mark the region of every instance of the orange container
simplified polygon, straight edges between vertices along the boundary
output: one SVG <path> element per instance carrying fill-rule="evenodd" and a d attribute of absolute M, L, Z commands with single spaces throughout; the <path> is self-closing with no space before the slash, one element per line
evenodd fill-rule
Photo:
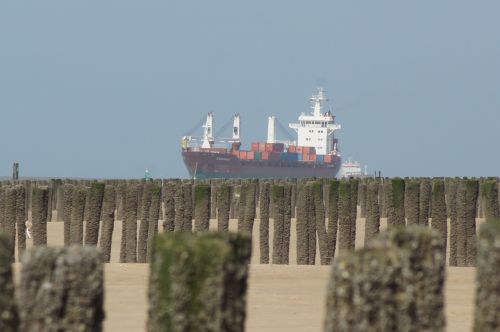
<path fill-rule="evenodd" d="M 265 149 L 265 143 L 259 143 L 259 147 L 258 151 L 263 152 L 267 151 Z"/>
<path fill-rule="evenodd" d="M 316 154 L 310 154 L 309 157 L 309 161 L 316 161 Z"/>
<path fill-rule="evenodd" d="M 262 152 L 262 160 L 269 160 L 269 152 Z"/>
<path fill-rule="evenodd" d="M 325 155 L 324 158 L 325 163 L 331 163 L 332 161 L 332 155 Z"/>
<path fill-rule="evenodd" d="M 288 152 L 292 152 L 292 153 L 296 152 L 297 147 L 293 145 L 290 145 L 288 148 Z"/>
<path fill-rule="evenodd" d="M 255 142 L 251 144 L 251 150 L 254 151 L 259 151 L 259 143 L 257 142 Z"/>
<path fill-rule="evenodd" d="M 239 151 L 237 150 L 233 150 L 232 153 L 234 156 L 239 157 Z"/>
<path fill-rule="evenodd" d="M 246 159 L 247 157 L 247 151 L 239 151 L 239 159 Z"/>

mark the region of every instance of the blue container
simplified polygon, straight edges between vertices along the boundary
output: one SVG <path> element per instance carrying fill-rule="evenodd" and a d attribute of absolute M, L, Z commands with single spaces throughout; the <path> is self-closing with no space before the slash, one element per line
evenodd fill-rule
<path fill-rule="evenodd" d="M 303 160 L 303 155 L 302 154 L 298 154 L 298 160 L 301 161 Z"/>
<path fill-rule="evenodd" d="M 285 152 L 280 154 L 280 160 L 283 161 L 297 161 L 298 159 L 298 154 L 294 153 Z"/>
<path fill-rule="evenodd" d="M 318 162 L 322 162 L 320 163 L 324 162 L 324 155 L 317 155 L 316 157 L 316 161 Z"/>

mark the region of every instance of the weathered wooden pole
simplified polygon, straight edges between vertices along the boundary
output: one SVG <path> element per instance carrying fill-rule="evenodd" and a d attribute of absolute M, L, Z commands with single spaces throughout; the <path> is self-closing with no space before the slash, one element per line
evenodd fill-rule
<path fill-rule="evenodd" d="M 115 187 L 111 185 L 106 185 L 104 192 L 102 209 L 101 218 L 101 227 L 99 245 L 101 249 L 103 256 L 103 261 L 109 264 L 111 257 L 112 236 L 113 234 L 115 217 L 116 197 Z"/>
<path fill-rule="evenodd" d="M 205 232 L 209 230 L 210 214 L 210 207 L 211 189 L 211 185 L 196 185 L 194 188 L 194 222 L 194 231 L 201 232 Z"/>
<path fill-rule="evenodd" d="M 104 194 L 105 184 L 100 182 L 93 182 L 90 188 L 88 204 L 88 216 L 86 221 L 85 234 L 85 239 L 84 241 L 85 245 L 97 246 L 99 235 L 99 226 L 103 201 Z"/>

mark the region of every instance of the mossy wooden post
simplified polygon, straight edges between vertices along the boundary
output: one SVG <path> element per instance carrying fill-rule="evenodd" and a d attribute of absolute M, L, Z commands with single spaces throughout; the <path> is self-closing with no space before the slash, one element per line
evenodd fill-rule
<path fill-rule="evenodd" d="M 284 185 L 274 184 L 272 187 L 272 199 L 274 204 L 273 217 L 273 222 L 274 226 L 273 233 L 273 243 L 272 264 L 282 264 L 283 235 L 284 219 Z"/>
<path fill-rule="evenodd" d="M 61 189 L 61 193 L 62 217 L 64 232 L 64 245 L 67 246 L 70 244 L 70 235 L 71 219 L 72 203 L 74 187 L 72 184 L 64 184 Z"/>
<path fill-rule="evenodd" d="M 34 187 L 32 193 L 32 228 L 33 246 L 40 246 L 47 245 L 47 222 L 48 200 L 48 188 Z"/>
<path fill-rule="evenodd" d="M 433 178 L 432 199 L 431 226 L 436 232 L 440 237 L 442 242 L 443 248 L 443 254 L 444 260 L 446 263 L 447 234 L 447 210 L 445 196 L 445 187 L 444 182 L 442 178 Z"/>
<path fill-rule="evenodd" d="M 106 185 L 104 192 L 101 216 L 101 228 L 100 233 L 99 246 L 102 252 L 104 262 L 109 263 L 111 258 L 112 234 L 113 234 L 115 217 L 116 197 L 116 193 L 114 185 Z"/>
<path fill-rule="evenodd" d="M 457 232 L 456 244 L 457 266 L 467 266 L 467 232 L 466 228 L 467 222 L 467 208 L 466 185 L 466 179 L 457 179 L 457 192 L 456 196 L 457 212 L 457 221 L 456 234 Z"/>
<path fill-rule="evenodd" d="M 262 182 L 260 186 L 259 207 L 259 214 L 260 218 L 259 233 L 260 257 L 260 264 L 269 264 L 269 220 L 270 184 L 267 182 Z"/>
<path fill-rule="evenodd" d="M 69 243 L 71 245 L 82 245 L 83 241 L 83 224 L 85 205 L 87 198 L 87 187 L 79 186 L 74 188 L 73 192 L 71 210 L 70 234 Z"/>
<path fill-rule="evenodd" d="M 182 228 L 183 231 L 192 232 L 193 228 L 193 185 L 190 183 L 186 183 L 182 185 L 184 204 L 184 215 L 183 213 L 184 218 Z"/>
<path fill-rule="evenodd" d="M 445 260 L 443 254 L 443 243 L 440 235 L 433 230 L 419 226 L 409 226 L 402 228 L 395 228 L 382 236 L 379 241 L 373 241 L 369 247 L 375 248 L 382 247 L 394 248 L 401 258 L 402 265 L 397 287 L 401 289 L 398 302 L 398 322 L 399 326 L 398 331 L 445 331 L 444 300 Z"/>
<path fill-rule="evenodd" d="M 466 265 L 471 267 L 476 266 L 476 243 L 477 239 L 476 232 L 476 216 L 478 196 L 479 184 L 477 179 L 470 179 L 466 181 L 466 204 L 467 210 L 465 226 L 466 234 L 466 246 L 467 258 Z"/>
<path fill-rule="evenodd" d="M 419 216 L 419 225 L 424 226 L 428 226 L 430 213 L 430 205 L 431 201 L 432 187 L 431 180 L 428 178 L 422 178 L 420 182 L 420 200 L 419 205 L 420 203 Z"/>
<path fill-rule="evenodd" d="M 182 231 L 183 229 L 185 208 L 184 199 L 184 194 L 181 183 L 176 184 L 174 200 L 175 202 L 175 208 L 174 229 L 176 231 Z"/>
<path fill-rule="evenodd" d="M 405 183 L 403 179 L 399 178 L 393 178 L 391 181 L 391 198 L 389 203 L 388 218 L 387 223 L 388 229 L 393 229 L 391 228 L 405 226 L 404 194 L 405 192 Z"/>
<path fill-rule="evenodd" d="M 338 205 L 338 223 L 339 233 L 338 237 L 339 245 L 339 252 L 341 252 L 352 249 L 351 246 L 351 229 L 352 225 L 351 220 L 351 187 L 350 182 L 346 181 L 340 181 L 338 190 L 339 194 Z"/>
<path fill-rule="evenodd" d="M 175 182 L 171 181 L 166 181 L 164 185 L 164 191 L 163 202 L 164 206 L 163 231 L 166 232 L 170 232 L 174 231 L 175 226 L 175 202 L 176 186 Z"/>
<path fill-rule="evenodd" d="M 152 198 L 152 194 L 153 186 L 156 191 L 156 186 L 153 182 L 149 181 L 145 184 L 144 189 L 142 194 L 141 217 L 139 225 L 138 243 L 137 252 L 137 263 L 146 263 L 147 259 L 148 238 L 149 226 L 149 215 L 151 207 Z"/>
<path fill-rule="evenodd" d="M 8 242 L 8 247 L 10 254 L 10 261 L 14 262 L 15 258 L 14 253 L 15 255 L 16 231 L 16 205 L 17 189 L 14 187 L 10 187 L 5 190 L 5 194 L 4 203 L 5 205 L 4 210 L 3 233 L 7 236 Z"/>
<path fill-rule="evenodd" d="M 384 177 L 382 185 L 381 183 L 382 191 L 380 196 L 381 204 L 381 218 L 388 218 L 388 213 L 389 215 L 391 197 L 392 187 L 390 178 L 385 178 Z"/>
<path fill-rule="evenodd" d="M 10 332 L 14 332 L 18 331 L 19 320 L 18 319 L 18 310 L 14 293 L 15 293 L 15 289 L 11 262 L 12 261 L 11 241 L 6 234 L 0 232 L 0 295 L 1 293 L 0 302 L 0 331 Z"/>
<path fill-rule="evenodd" d="M 336 244 L 337 240 L 338 222 L 338 214 L 339 184 L 339 180 L 333 180 L 329 182 L 328 195 L 328 220 L 327 235 L 329 256 L 332 261 L 335 256 Z"/>
<path fill-rule="evenodd" d="M 247 185 L 246 181 L 239 185 L 236 189 L 236 193 L 237 198 L 236 211 L 236 215 L 238 220 L 237 223 L 237 227 L 238 231 L 243 230 L 245 227 L 245 219 L 244 221 L 245 214 L 245 210 L 246 194 L 248 186 Z"/>
<path fill-rule="evenodd" d="M 26 207 L 26 191 L 24 186 L 21 185 L 17 187 L 16 200 L 16 221 L 17 237 L 18 259 L 19 261 L 26 248 L 26 222 L 27 218 Z"/>
<path fill-rule="evenodd" d="M 307 220 L 308 230 L 308 265 L 315 265 L 316 257 L 316 249 L 317 245 L 316 244 L 317 240 L 316 238 L 317 234 L 316 223 L 315 208 L 313 186 L 313 182 L 309 182 L 306 184 L 307 192 L 306 190 L 307 198 L 307 214 L 308 222 Z"/>
<path fill-rule="evenodd" d="M 477 280 L 475 304 L 474 331 L 480 332 L 485 331 L 498 331 L 500 328 L 500 295 L 498 291 L 500 287 L 500 246 L 497 244 L 500 243 L 500 220 L 496 219 L 490 219 L 480 227 L 477 251 Z"/>
<path fill-rule="evenodd" d="M 323 186 L 321 181 L 315 181 L 312 185 L 314 207 L 315 213 L 314 213 L 319 246 L 320 259 L 321 265 L 328 265 L 331 263 L 331 259 L 329 250 L 328 245 L 327 233 L 325 221 L 325 210 L 323 196 Z"/>
<path fill-rule="evenodd" d="M 148 213 L 149 219 L 149 225 L 147 241 L 147 255 L 146 262 L 151 262 L 152 257 L 153 253 L 154 241 L 155 238 L 158 233 L 158 224 L 160 215 L 161 197 L 161 187 L 158 185 L 154 185 L 151 189 L 151 201 L 149 215 Z"/>
<path fill-rule="evenodd" d="M 28 250 L 23 258 L 19 294 L 19 302 L 21 326 L 19 331 L 102 331 L 102 325 L 104 318 L 103 298 L 104 298 L 102 257 L 98 249 L 91 247 L 72 246 L 63 248 L 39 248 Z"/>
<path fill-rule="evenodd" d="M 350 212 L 350 221 L 351 225 L 350 232 L 351 232 L 350 241 L 349 245 L 351 249 L 355 249 L 356 229 L 357 213 L 359 180 L 357 179 L 351 179 L 349 180 L 351 187 Z"/>
<path fill-rule="evenodd" d="M 243 223 L 242 228 L 238 228 L 238 231 L 243 231 L 248 233 L 251 238 L 252 236 L 256 210 L 256 203 L 255 199 L 256 191 L 256 186 L 253 181 L 249 181 L 246 186 L 246 191 L 244 197 L 244 208 Z"/>
<path fill-rule="evenodd" d="M 292 186 L 288 183 L 284 181 L 283 187 L 284 185 L 284 219 L 282 241 L 282 250 L 281 254 L 282 258 L 282 264 L 289 264 L 290 250 L 291 226 L 291 221 L 292 209 L 291 202 L 292 190 Z"/>
<path fill-rule="evenodd" d="M 99 235 L 99 222 L 100 222 L 102 206 L 104 194 L 105 184 L 101 182 L 96 182 L 91 185 L 89 193 L 90 197 L 88 202 L 89 204 L 89 208 L 88 217 L 86 221 L 85 234 L 85 238 L 84 242 L 86 246 L 87 245 L 97 246 Z"/>
<path fill-rule="evenodd" d="M 359 217 L 361 218 L 365 218 L 366 216 L 366 193 L 367 187 L 366 183 L 362 180 L 363 181 L 359 181 L 358 190 L 358 197 L 360 208 L 360 213 Z"/>
<path fill-rule="evenodd" d="M 420 181 L 416 179 L 407 179 L 405 186 L 405 213 L 408 225 L 418 225 L 420 220 L 419 216 L 420 204 Z"/>
<path fill-rule="evenodd" d="M 209 233 L 194 234 L 184 233 L 173 233 L 157 237 L 150 267 L 149 298 L 149 303 L 147 331 L 243 331 L 246 300 L 246 285 L 250 247 L 248 239 L 243 243 L 244 235 L 239 234 L 221 233 L 217 234 Z"/>
<path fill-rule="evenodd" d="M 194 231 L 201 232 L 205 232 L 209 230 L 210 213 L 211 185 L 196 185 L 194 188 L 195 205 L 194 208 Z"/>
<path fill-rule="evenodd" d="M 371 181 L 367 186 L 367 191 L 366 195 L 367 205 L 366 209 L 367 215 L 365 223 L 365 236 L 364 241 L 365 247 L 371 241 L 379 234 L 380 224 L 380 213 L 378 199 L 379 183 L 375 181 Z"/>
<path fill-rule="evenodd" d="M 218 231 L 227 232 L 229 229 L 230 205 L 231 197 L 231 189 L 229 185 L 223 182 L 217 189 L 217 229 Z"/>
<path fill-rule="evenodd" d="M 305 265 L 309 264 L 309 221 L 308 210 L 309 208 L 307 204 L 308 203 L 307 194 L 308 188 L 306 184 L 301 183 L 297 185 L 297 209 L 296 222 L 297 244 L 297 264 L 301 265 Z"/>
<path fill-rule="evenodd" d="M 334 262 L 327 291 L 326 302 L 326 314 L 323 331 L 327 332 L 352 331 L 411 331 L 402 329 L 399 324 L 398 313 L 399 309 L 398 304 L 399 290 L 397 286 L 401 271 L 401 258 L 393 248 L 379 248 L 375 249 L 364 249 L 354 252 L 345 252 Z"/>
<path fill-rule="evenodd" d="M 125 239 L 122 238 L 122 245 L 124 243 L 121 248 L 125 249 L 124 256 L 124 262 L 129 263 L 133 263 L 137 262 L 137 228 L 138 194 L 139 186 L 132 184 L 127 187 L 127 192 L 125 208 L 125 221 L 124 225 L 125 229 Z M 122 254 L 119 259 L 122 260 Z"/>
<path fill-rule="evenodd" d="M 116 220 L 119 220 L 123 222 L 125 213 L 124 213 L 126 197 L 127 184 L 125 182 L 121 182 L 116 188 Z"/>
<path fill-rule="evenodd" d="M 457 219 L 457 179 L 447 178 L 445 181 L 445 185 L 446 199 L 447 209 L 450 221 L 450 230 L 449 259 L 449 266 L 457 266 L 457 226 L 458 228 Z"/>
<path fill-rule="evenodd" d="M 500 218 L 499 211 L 498 183 L 497 179 L 491 178 L 489 179 L 485 179 L 481 188 L 481 195 L 483 206 L 484 216 L 487 220 Z"/>

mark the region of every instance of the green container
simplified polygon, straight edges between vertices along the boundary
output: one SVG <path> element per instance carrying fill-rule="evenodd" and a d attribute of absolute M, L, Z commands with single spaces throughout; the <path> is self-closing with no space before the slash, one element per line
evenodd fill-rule
<path fill-rule="evenodd" d="M 262 152 L 254 152 L 254 160 L 262 160 Z"/>

